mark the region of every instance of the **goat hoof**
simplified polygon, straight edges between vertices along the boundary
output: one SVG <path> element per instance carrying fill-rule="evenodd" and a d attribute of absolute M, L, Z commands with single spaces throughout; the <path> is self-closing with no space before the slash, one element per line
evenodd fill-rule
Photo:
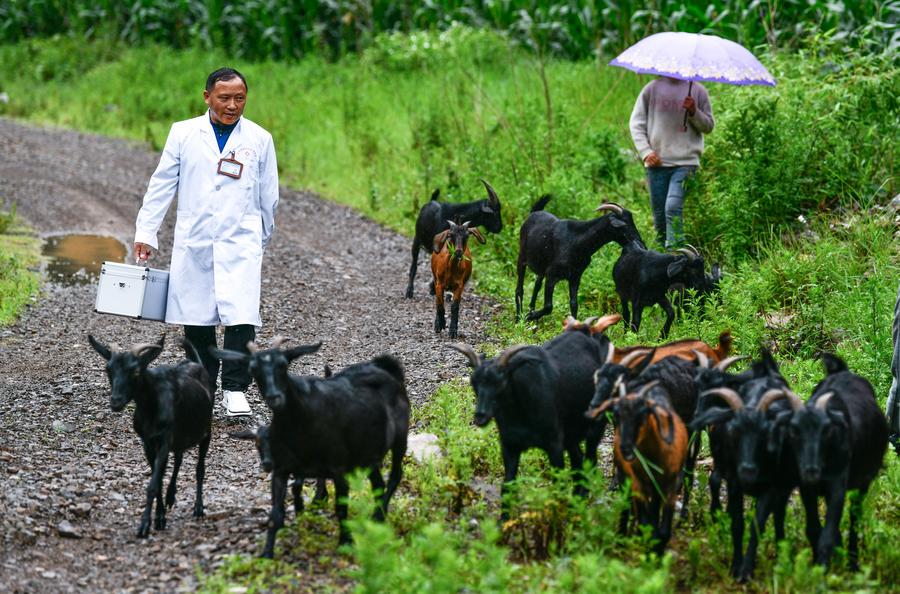
<path fill-rule="evenodd" d="M 263 551 L 263 552 L 260 556 L 260 558 L 267 559 L 273 559 L 274 556 L 272 551 Z"/>
<path fill-rule="evenodd" d="M 150 527 L 149 523 L 142 523 L 139 527 L 137 534 L 137 538 L 148 538 L 150 531 Z"/>
<path fill-rule="evenodd" d="M 161 530 L 165 530 L 166 526 L 166 519 L 163 517 L 157 517 L 154 523 L 154 529 L 159 531 Z"/>
<path fill-rule="evenodd" d="M 413 297 L 413 289 L 411 288 L 406 289 L 405 298 L 410 299 L 414 298 Z"/>
<path fill-rule="evenodd" d="M 175 495 L 174 493 L 166 496 L 165 503 L 167 509 L 171 509 L 174 506 L 175 502 Z"/>
<path fill-rule="evenodd" d="M 202 506 L 199 506 L 194 508 L 193 514 L 192 514 L 194 518 L 200 518 L 205 516 L 205 512 Z"/>

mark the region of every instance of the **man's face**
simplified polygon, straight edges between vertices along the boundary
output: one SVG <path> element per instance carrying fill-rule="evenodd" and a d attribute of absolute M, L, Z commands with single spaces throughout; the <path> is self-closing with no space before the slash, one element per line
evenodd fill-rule
<path fill-rule="evenodd" d="M 218 80 L 211 91 L 204 90 L 204 100 L 210 109 L 212 120 L 217 123 L 228 125 L 234 124 L 241 116 L 245 107 L 247 91 L 243 82 L 238 76 L 225 81 Z"/>

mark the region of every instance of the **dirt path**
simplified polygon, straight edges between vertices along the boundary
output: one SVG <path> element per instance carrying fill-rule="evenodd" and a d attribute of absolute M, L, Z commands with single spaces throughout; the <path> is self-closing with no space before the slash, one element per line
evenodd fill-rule
<path fill-rule="evenodd" d="M 60 592 L 193 591 L 196 564 L 206 570 L 219 564 L 223 556 L 238 553 L 256 554 L 268 510 L 268 487 L 251 446 L 226 438 L 236 423 L 225 421 L 217 405 L 206 483 L 207 518 L 191 519 L 194 453 L 188 453 L 179 482 L 179 501 L 169 515 L 168 529 L 139 541 L 135 535 L 148 474 L 128 412 L 111 413 L 102 359 L 87 345 L 87 332 L 124 345 L 157 339 L 164 325 L 94 314 L 94 286 L 65 287 L 47 284 L 38 302 L 13 326 L 0 332 L 0 590 L 18 592 Z M 409 241 L 345 208 L 321 200 L 311 194 L 282 190 L 275 237 L 265 257 L 261 342 L 281 333 L 298 344 L 324 340 L 322 351 L 293 365 L 294 373 L 321 373 L 325 362 L 335 369 L 386 351 L 399 356 L 405 364 L 411 399 L 420 405 L 442 381 L 466 374 L 460 356 L 447 353 L 447 338 L 432 333 L 433 305 L 427 294 L 428 271 L 420 266 L 416 300 L 403 300 Z M 19 213 L 43 235 L 77 231 L 111 235 L 130 243 L 135 213 L 159 156 L 138 145 L 65 131 L 37 129 L 0 119 L 0 201 L 16 201 Z M 473 297 L 463 304 L 460 326 L 470 344 L 483 341 L 483 323 L 491 312 L 488 302 Z M 266 422 L 269 412 L 252 391 L 253 422 Z M 174 205 L 160 234 L 161 248 L 171 244 Z M 179 354 L 169 345 L 161 361 L 174 361 Z M 62 537 L 62 522 L 68 522 L 75 537 Z M 165 249 L 155 263 L 167 267 L 169 255 Z M 170 337 L 181 330 L 169 327 Z"/>

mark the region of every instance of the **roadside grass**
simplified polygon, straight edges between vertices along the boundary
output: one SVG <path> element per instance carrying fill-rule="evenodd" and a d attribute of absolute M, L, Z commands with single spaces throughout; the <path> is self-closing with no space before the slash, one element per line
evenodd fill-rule
<path fill-rule="evenodd" d="M 422 33 L 414 44 L 384 44 L 333 64 L 311 57 L 295 64 L 234 62 L 215 52 L 177 51 L 158 47 L 89 50 L 83 65 L 71 39 L 0 47 L 0 81 L 10 98 L 0 114 L 144 141 L 159 149 L 172 121 L 194 116 L 201 110 L 200 86 L 208 71 L 230 61 L 250 80 L 248 115 L 274 133 L 284 184 L 309 188 L 409 235 L 418 210 L 437 186 L 445 199 L 460 201 L 484 196 L 478 177 L 489 179 L 503 202 L 504 230 L 473 250 L 475 289 L 505 305 L 489 329 L 497 349 L 519 342 L 538 343 L 558 333 L 568 309 L 565 284 L 557 289 L 553 315 L 537 323 L 514 322 L 512 307 L 519 226 L 540 194 L 554 193 L 547 210 L 562 216 L 586 219 L 604 198 L 629 207 L 649 244 L 652 227 L 641 170 L 630 147 L 626 121 L 644 78 L 591 62 L 545 62 L 511 48 L 494 34 L 461 28 L 449 33 Z M 686 207 L 689 239 L 726 271 L 718 296 L 682 313 L 670 338 L 697 336 L 712 344 L 725 328 L 734 334 L 736 353 L 755 355 L 762 343 L 772 348 L 795 392 L 808 395 L 822 374 L 818 351 L 835 351 L 871 382 L 881 403 L 890 385 L 891 317 L 898 280 L 897 224 L 889 203 L 897 190 L 891 133 L 900 127 L 900 80 L 896 65 L 883 57 L 848 54 L 832 46 L 816 46 L 801 54 L 763 57 L 780 82 L 774 90 L 709 86 L 718 119 Z M 700 489 L 691 505 L 691 521 L 676 526 L 670 554 L 661 561 L 645 557 L 642 537 L 618 537 L 615 526 L 625 498 L 606 489 L 607 467 L 590 475 L 594 489 L 590 501 L 575 500 L 536 451 L 524 456 L 514 504 L 515 520 L 505 534 L 496 527 L 502 467 L 495 428 L 477 429 L 470 424 L 474 398 L 465 381 L 444 384 L 425 407 L 414 412 L 417 427 L 437 434 L 445 456 L 440 461 L 410 464 L 384 527 L 367 522 L 371 495 L 357 476 L 350 496 L 356 547 L 351 557 L 332 550 L 337 538 L 333 518 L 303 520 L 280 535 L 279 563 L 234 557 L 200 582 L 204 591 L 306 589 L 309 582 L 358 591 L 573 591 L 594 592 L 718 591 L 779 592 L 899 590 L 900 564 L 894 543 L 900 540 L 900 464 L 892 453 L 866 502 L 861 575 L 848 574 L 842 556 L 827 574 L 811 566 L 797 502 L 789 509 L 787 542 L 776 548 L 769 529 L 761 547 L 756 582 L 742 587 L 729 579 L 730 545 L 727 520 L 707 518 L 708 496 Z M 612 245 L 597 253 L 582 282 L 580 318 L 619 309 L 609 272 L 619 250 Z M 615 344 L 654 343 L 664 317 L 653 307 L 636 336 L 618 325 L 607 331 Z M 60 75 L 47 78 L 38 67 L 46 59 Z M 524 289 L 527 303 L 534 277 L 529 272 Z"/>
<path fill-rule="evenodd" d="M 0 327 L 8 325 L 14 321 L 24 305 L 30 301 L 39 289 L 39 276 L 34 270 L 40 262 L 40 241 L 32 231 L 15 213 L 15 204 L 7 212 L 0 212 Z"/>

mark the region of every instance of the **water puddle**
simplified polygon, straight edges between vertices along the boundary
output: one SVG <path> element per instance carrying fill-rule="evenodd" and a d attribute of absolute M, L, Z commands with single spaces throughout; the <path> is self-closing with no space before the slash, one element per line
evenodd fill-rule
<path fill-rule="evenodd" d="M 47 237 L 41 251 L 48 258 L 47 273 L 50 281 L 68 286 L 94 283 L 98 277 L 103 261 L 124 262 L 127 251 L 125 246 L 119 240 L 108 236 L 71 234 Z"/>

